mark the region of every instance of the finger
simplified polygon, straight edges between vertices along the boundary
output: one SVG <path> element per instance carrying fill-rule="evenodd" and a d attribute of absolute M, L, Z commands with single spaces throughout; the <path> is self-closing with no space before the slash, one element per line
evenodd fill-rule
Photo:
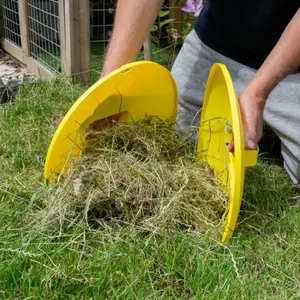
<path fill-rule="evenodd" d="M 232 139 L 230 143 L 227 145 L 229 152 L 234 152 L 234 139 Z"/>
<path fill-rule="evenodd" d="M 256 150 L 257 148 L 257 143 L 253 141 L 255 140 L 251 138 L 247 138 L 246 136 L 245 143 L 245 148 L 249 150 Z"/>
<path fill-rule="evenodd" d="M 97 132 L 99 132 L 104 129 L 110 126 L 114 125 L 115 122 L 117 122 L 120 116 L 120 114 L 116 114 L 99 120 L 94 121 L 93 123 L 89 124 L 87 130 L 87 134 L 86 138 L 89 139 L 93 138 Z"/>
<path fill-rule="evenodd" d="M 105 128 L 106 127 L 113 125 L 119 118 L 119 114 L 117 114 L 98 120 L 94 121 L 93 123 L 89 124 L 88 131 L 90 130 L 93 131 L 99 131 Z"/>

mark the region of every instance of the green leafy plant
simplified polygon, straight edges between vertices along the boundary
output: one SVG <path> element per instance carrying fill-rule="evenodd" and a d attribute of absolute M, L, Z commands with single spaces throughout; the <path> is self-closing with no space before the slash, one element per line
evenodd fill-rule
<path fill-rule="evenodd" d="M 151 32 L 155 32 L 159 30 L 161 30 L 168 25 L 169 25 L 176 20 L 173 19 L 169 19 L 171 18 L 165 19 L 163 18 L 167 17 L 170 13 L 170 11 L 168 10 L 161 10 L 158 15 L 158 25 L 154 24 L 152 27 Z"/>
<path fill-rule="evenodd" d="M 175 30 L 173 25 L 174 19 L 168 17 L 170 14 L 170 10 L 167 10 L 163 9 L 159 12 L 156 24 L 153 25 L 151 31 L 151 35 L 152 41 L 158 44 L 169 44 L 173 31 Z"/>

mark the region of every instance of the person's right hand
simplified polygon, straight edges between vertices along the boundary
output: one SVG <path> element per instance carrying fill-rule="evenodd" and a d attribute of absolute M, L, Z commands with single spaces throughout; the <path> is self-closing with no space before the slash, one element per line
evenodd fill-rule
<path fill-rule="evenodd" d="M 263 95 L 259 95 L 254 92 L 250 89 L 246 88 L 241 94 L 239 98 L 239 102 L 242 120 L 243 124 L 244 134 L 245 148 L 248 149 L 253 150 L 257 149 L 258 143 L 262 137 L 263 133 L 263 113 L 265 104 L 267 99 Z"/>
<path fill-rule="evenodd" d="M 91 139 L 95 137 L 100 131 L 110 126 L 113 126 L 118 120 L 120 116 L 120 114 L 116 114 L 99 120 L 97 120 L 92 123 L 88 125 L 86 139 Z"/>
<path fill-rule="evenodd" d="M 258 93 L 249 86 L 244 90 L 239 97 L 239 105 L 243 124 L 244 136 L 245 149 L 254 150 L 258 148 L 258 143 L 262 137 L 263 131 L 263 114 L 264 108 L 267 98 L 262 94 Z M 234 138 L 228 146 L 229 151 L 232 152 L 234 151 Z"/>

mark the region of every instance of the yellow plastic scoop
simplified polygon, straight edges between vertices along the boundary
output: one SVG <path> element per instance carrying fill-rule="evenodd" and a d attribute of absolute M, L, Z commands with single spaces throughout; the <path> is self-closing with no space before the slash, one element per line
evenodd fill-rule
<path fill-rule="evenodd" d="M 45 182 L 51 182 L 59 175 L 64 173 L 72 158 L 81 156 L 83 150 L 86 136 L 87 127 L 95 121 L 119 114 L 119 121 L 124 122 L 136 121 L 144 118 L 148 115 L 166 119 L 176 118 L 177 110 L 177 92 L 175 83 L 173 78 L 168 70 L 158 64 L 149 62 L 138 62 L 126 65 L 107 76 L 95 84 L 83 94 L 71 108 L 60 124 L 51 142 L 46 159 L 44 174 Z"/>
<path fill-rule="evenodd" d="M 150 62 L 137 62 L 125 66 L 113 72 L 95 84 L 78 99 L 61 122 L 51 142 L 46 159 L 44 174 L 46 184 L 54 180 L 59 176 L 63 176 L 73 157 L 81 157 L 85 144 L 86 132 L 89 125 L 95 121 L 117 115 L 120 122 L 130 122 L 145 118 L 147 116 L 153 116 L 165 119 L 176 119 L 178 101 L 176 85 L 173 78 L 168 70 L 158 64 Z M 217 63 L 212 69 L 208 80 L 200 125 L 197 155 L 206 159 L 210 167 L 223 184 L 230 200 L 228 204 L 222 241 L 227 242 L 234 230 L 240 208 L 244 184 L 244 167 L 256 165 L 257 151 L 245 151 L 244 146 L 242 124 L 238 103 L 230 76 L 225 66 Z M 230 142 L 234 135 L 234 154 L 229 152 L 226 144 Z"/>
<path fill-rule="evenodd" d="M 202 112 L 199 133 L 197 152 L 198 156 L 206 159 L 209 165 L 219 179 L 223 182 L 225 190 L 229 197 L 229 201 L 226 213 L 222 242 L 227 242 L 232 235 L 235 228 L 240 208 L 243 193 L 245 168 L 256 165 L 257 161 L 258 150 L 244 150 L 244 136 L 239 106 L 230 75 L 225 65 L 219 64 L 215 64 L 212 68 L 207 83 Z M 234 136 L 234 153 L 230 153 L 227 146 L 231 141 Z"/>

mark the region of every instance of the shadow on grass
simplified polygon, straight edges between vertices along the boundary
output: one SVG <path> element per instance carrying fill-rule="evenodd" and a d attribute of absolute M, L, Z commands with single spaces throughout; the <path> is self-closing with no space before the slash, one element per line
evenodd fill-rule
<path fill-rule="evenodd" d="M 255 232 L 259 234 L 267 234 L 276 230 L 275 228 L 287 209 L 294 203 L 292 199 L 295 194 L 295 188 L 288 176 L 283 168 L 283 160 L 281 154 L 281 144 L 280 140 L 269 126 L 264 125 L 264 135 L 259 144 L 260 152 L 260 158 L 257 166 L 247 170 L 245 178 L 245 183 L 243 200 L 241 209 L 239 226 L 241 231 Z"/>
<path fill-rule="evenodd" d="M 295 194 L 295 188 L 281 166 L 274 163 L 274 159 L 261 159 L 259 163 L 256 167 L 248 169 L 245 178 L 244 196 L 240 216 L 240 222 L 238 226 L 240 231 L 259 234 L 262 235 L 276 232 L 277 225 L 286 211 L 292 203 L 292 199 Z"/>

